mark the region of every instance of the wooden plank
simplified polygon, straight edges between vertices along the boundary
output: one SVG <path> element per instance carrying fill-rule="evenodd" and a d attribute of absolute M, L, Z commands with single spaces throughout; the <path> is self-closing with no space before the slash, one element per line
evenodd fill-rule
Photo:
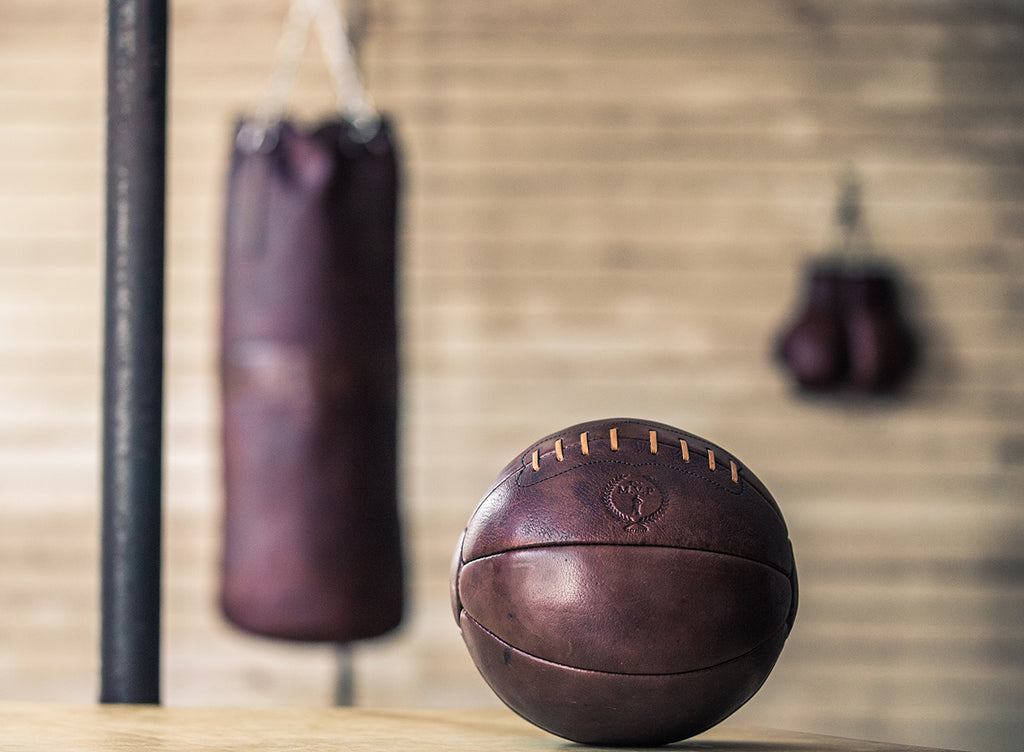
<path fill-rule="evenodd" d="M 252 710 L 221 708 L 165 708 L 120 706 L 78 707 L 4 703 L 0 708 L 7 740 L 25 750 L 53 748 L 56 743 L 65 749 L 114 750 L 147 749 L 162 745 L 215 746 L 226 751 L 253 748 L 253 737 L 258 737 L 260 748 L 269 751 L 337 745 L 341 739 L 350 750 L 489 750 L 513 752 L 549 748 L 556 740 L 506 710 L 383 710 L 340 708 L 324 710 Z M 716 745 L 764 747 L 784 752 L 812 748 L 820 752 L 911 752 L 911 748 L 900 745 L 731 726 L 722 726 L 705 733 L 700 739 Z"/>

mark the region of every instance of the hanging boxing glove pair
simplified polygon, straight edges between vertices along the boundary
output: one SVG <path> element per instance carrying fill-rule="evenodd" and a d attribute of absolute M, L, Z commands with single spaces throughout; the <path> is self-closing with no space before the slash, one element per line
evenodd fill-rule
<path fill-rule="evenodd" d="M 901 311 L 897 278 L 894 272 L 880 264 L 846 264 L 837 258 L 812 263 L 805 280 L 803 308 L 779 337 L 778 356 L 798 386 L 805 391 L 828 391 L 846 388 L 873 394 L 891 393 L 903 384 L 913 367 L 916 357 L 915 340 Z"/>
<path fill-rule="evenodd" d="M 803 308 L 779 338 L 777 355 L 798 386 L 806 391 L 829 391 L 844 387 L 875 394 L 893 392 L 904 382 L 916 360 L 915 340 L 902 315 L 896 274 L 884 264 L 873 260 L 861 220 L 861 187 L 853 168 L 848 168 L 841 178 L 835 217 L 841 234 L 841 253 L 811 263 L 805 280 Z"/>

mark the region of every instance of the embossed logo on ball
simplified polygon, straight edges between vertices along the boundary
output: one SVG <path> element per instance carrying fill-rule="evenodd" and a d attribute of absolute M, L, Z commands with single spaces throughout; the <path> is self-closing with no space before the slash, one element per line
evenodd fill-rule
<path fill-rule="evenodd" d="M 627 523 L 624 528 L 627 532 L 645 532 L 649 529 L 647 524 L 655 520 L 665 512 L 666 506 L 665 496 L 654 481 L 648 476 L 639 476 L 628 474 L 623 474 L 614 478 L 606 487 L 604 498 L 606 508 L 617 518 Z"/>

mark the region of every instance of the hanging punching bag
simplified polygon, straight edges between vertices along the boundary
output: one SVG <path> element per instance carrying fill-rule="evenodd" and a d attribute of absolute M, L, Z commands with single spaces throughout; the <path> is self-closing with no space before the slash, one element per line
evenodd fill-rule
<path fill-rule="evenodd" d="M 241 122 L 231 157 L 224 247 L 221 361 L 225 504 L 221 606 L 228 620 L 245 630 L 272 637 L 344 643 L 385 633 L 400 623 L 403 609 L 403 573 L 396 468 L 398 367 L 395 284 L 398 163 L 392 130 L 386 119 L 345 115 L 308 131 L 280 118 L 258 117 Z M 327 3 L 295 0 L 291 22 L 309 21 Z"/>

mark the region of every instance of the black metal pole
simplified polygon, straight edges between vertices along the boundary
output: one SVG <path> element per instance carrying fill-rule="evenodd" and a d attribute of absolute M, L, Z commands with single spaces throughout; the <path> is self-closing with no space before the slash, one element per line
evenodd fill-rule
<path fill-rule="evenodd" d="M 108 38 L 106 217 L 106 269 L 103 390 L 101 703 L 159 703 L 160 664 L 162 433 L 163 381 L 167 48 L 168 9 L 166 0 L 108 0 Z"/>

